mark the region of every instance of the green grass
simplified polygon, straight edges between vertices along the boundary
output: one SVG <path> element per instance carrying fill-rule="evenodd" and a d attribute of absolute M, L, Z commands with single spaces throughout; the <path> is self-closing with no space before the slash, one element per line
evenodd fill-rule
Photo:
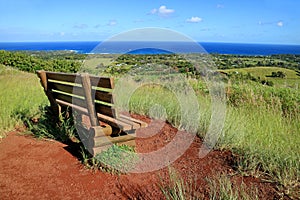
<path fill-rule="evenodd" d="M 257 83 L 251 83 L 245 82 L 238 85 L 231 85 L 230 92 L 228 95 L 225 124 L 218 142 L 214 149 L 228 149 L 238 156 L 235 164 L 237 169 L 243 174 L 258 176 L 269 181 L 276 183 L 280 191 L 292 196 L 296 194 L 299 187 L 300 173 L 300 167 L 299 163 L 300 157 L 299 151 L 300 141 L 299 137 L 300 123 L 299 109 L 300 101 L 300 93 L 298 90 L 286 88 L 267 87 Z M 193 125 L 182 119 L 190 119 L 195 116 L 192 111 L 193 105 L 188 108 L 188 112 L 184 113 L 181 112 L 181 106 L 174 96 L 172 92 L 159 86 L 144 86 L 135 91 L 130 98 L 129 106 L 131 111 L 138 113 L 157 116 L 157 118 L 165 118 L 175 126 L 181 128 L 189 129 Z M 199 109 L 201 112 L 197 132 L 200 137 L 204 138 L 209 128 L 211 117 L 211 105 L 209 96 L 205 95 L 206 91 L 200 83 L 194 85 L 198 97 Z M 120 96 L 130 94 L 123 90 L 124 94 L 120 93 Z M 153 112 L 153 107 L 158 109 L 158 113 Z"/>
<path fill-rule="evenodd" d="M 39 112 L 39 107 L 43 105 L 47 104 L 47 99 L 43 92 L 42 88 L 36 75 L 34 74 L 22 72 L 13 69 L 2 65 L 0 65 L 0 129 L 0 138 L 5 136 L 5 132 L 12 130 L 17 126 L 22 126 L 25 118 L 29 119 L 36 116 Z"/>
<path fill-rule="evenodd" d="M 225 174 L 221 174 L 217 173 L 213 177 L 209 177 L 205 178 L 208 185 L 208 191 L 209 199 L 214 200 L 255 200 L 259 199 L 258 196 L 258 189 L 253 187 L 249 188 L 243 182 L 239 185 L 231 181 L 230 177 Z M 169 181 L 161 180 L 160 188 L 163 194 L 167 200 L 191 200 L 204 199 L 206 195 L 197 191 L 197 187 L 196 180 L 193 180 L 193 177 L 190 177 L 185 180 L 182 177 L 175 169 L 169 167 L 168 177 Z"/>
<path fill-rule="evenodd" d="M 249 174 L 260 177 L 268 181 L 275 182 L 279 190 L 291 196 L 297 196 L 299 192 L 300 168 L 299 162 L 300 158 L 299 154 L 300 138 L 299 140 L 300 120 L 299 110 L 300 100 L 300 93 L 297 89 L 289 88 L 268 87 L 254 82 L 241 82 L 241 83 L 227 87 L 228 91 L 226 117 L 224 127 L 219 140 L 215 148 L 220 149 L 228 149 L 237 155 L 236 168 L 243 174 Z M 15 126 L 22 125 L 24 121 L 29 120 L 40 113 L 40 107 L 49 104 L 36 75 L 22 72 L 0 65 L 0 137 L 4 137 L 5 132 L 12 130 Z M 182 111 L 181 106 L 170 89 L 158 86 L 143 86 L 131 93 L 125 90 L 120 91 L 117 104 L 121 107 L 127 107 L 133 112 L 149 115 L 156 118 L 166 119 L 176 127 L 194 130 L 195 124 L 189 122 L 189 118 L 197 115 L 193 112 L 197 111 L 193 104 L 189 105 Z M 201 112 L 199 120 L 197 123 L 198 127 L 197 132 L 200 137 L 204 137 L 210 125 L 211 111 L 211 104 L 207 89 L 201 81 L 193 81 L 193 87 L 197 95 L 198 105 Z M 177 89 L 184 86 L 184 84 L 173 86 Z M 127 100 L 128 95 L 130 97 L 128 105 L 123 100 Z M 184 98 L 178 97 L 184 102 Z M 288 78 L 293 76 L 288 74 Z"/>
<path fill-rule="evenodd" d="M 211 200 L 241 200 L 239 199 L 246 200 L 255 200 L 259 199 L 258 196 L 258 189 L 256 188 L 248 188 L 243 182 L 242 184 L 234 187 L 232 182 L 229 177 L 224 174 L 218 174 L 214 176 L 216 177 L 211 178 L 207 178 L 207 180 L 209 184 L 209 196 Z"/>
<path fill-rule="evenodd" d="M 276 67 L 250 67 L 248 68 L 237 68 L 233 69 L 221 70 L 219 71 L 230 72 L 237 72 L 246 74 L 249 73 L 256 77 L 260 77 L 262 79 L 273 81 L 275 84 L 275 86 L 287 87 L 298 88 L 300 84 L 300 77 L 295 70 L 288 69 L 284 68 Z M 278 72 L 276 71 L 281 71 L 285 73 L 286 75 L 286 77 L 285 78 L 281 78 L 267 77 L 273 72 Z"/>
<path fill-rule="evenodd" d="M 89 55 L 84 61 L 79 71 L 82 72 L 87 72 L 91 74 L 97 75 L 102 72 L 105 67 L 103 66 L 110 66 L 114 61 L 114 59 L 118 56 L 116 55 Z"/>

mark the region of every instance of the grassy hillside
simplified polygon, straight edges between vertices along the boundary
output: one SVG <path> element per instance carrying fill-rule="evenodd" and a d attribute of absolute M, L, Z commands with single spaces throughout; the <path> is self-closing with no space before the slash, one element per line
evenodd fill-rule
<path fill-rule="evenodd" d="M 269 80 L 274 82 L 275 86 L 289 87 L 296 88 L 299 86 L 300 82 L 300 77 L 299 73 L 294 70 L 284 68 L 276 67 L 251 67 L 247 68 L 237 68 L 233 69 L 219 70 L 227 73 L 231 72 L 232 73 L 237 72 L 246 74 L 249 73 L 256 77 L 260 77 L 260 79 L 262 79 Z M 282 71 L 287 76 L 284 78 L 270 77 L 273 71 L 274 72 L 279 72 L 277 71 Z"/>
<path fill-rule="evenodd" d="M 40 85 L 38 78 L 35 74 L 23 72 L 7 67 L 3 65 L 0 65 L 0 129 L 0 138 L 4 137 L 6 131 L 10 131 L 16 127 L 22 125 L 25 118 L 30 118 L 35 116 L 38 112 L 39 106 L 43 105 L 48 103 L 46 98 Z"/>

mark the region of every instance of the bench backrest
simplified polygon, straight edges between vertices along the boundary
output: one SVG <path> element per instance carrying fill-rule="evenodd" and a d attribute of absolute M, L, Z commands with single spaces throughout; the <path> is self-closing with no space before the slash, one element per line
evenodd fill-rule
<path fill-rule="evenodd" d="M 86 111 L 89 115 L 92 126 L 96 126 L 100 124 L 97 119 L 97 112 L 107 116 L 115 118 L 117 115 L 116 109 L 114 107 L 114 103 L 112 91 L 114 87 L 114 83 L 113 78 L 105 77 L 92 76 L 87 74 L 75 74 L 41 71 L 37 71 L 38 75 L 40 78 L 45 91 L 52 106 L 56 106 L 57 104 L 61 104 L 72 107 L 80 111 Z"/>

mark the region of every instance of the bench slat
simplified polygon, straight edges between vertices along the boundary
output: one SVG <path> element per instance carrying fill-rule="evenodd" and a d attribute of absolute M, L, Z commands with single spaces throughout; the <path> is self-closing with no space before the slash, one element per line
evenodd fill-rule
<path fill-rule="evenodd" d="M 140 127 L 146 127 L 149 125 L 147 123 L 137 119 L 124 115 L 121 115 L 120 113 L 120 118 L 127 119 L 128 119 L 136 123 L 140 124 Z"/>
<path fill-rule="evenodd" d="M 82 113 L 87 114 L 88 114 L 88 110 L 86 108 L 78 106 L 79 105 L 75 105 L 71 103 L 69 103 L 67 102 L 62 100 L 56 99 L 56 101 L 58 104 L 66 106 L 71 107 L 76 110 Z"/>
<path fill-rule="evenodd" d="M 112 93 L 103 91 L 95 91 L 95 100 L 103 101 L 104 102 L 113 104 L 114 102 L 113 103 L 113 98 Z"/>
<path fill-rule="evenodd" d="M 62 91 L 66 93 L 72 94 L 80 96 L 84 96 L 83 88 L 78 86 L 76 86 L 66 85 L 62 83 L 50 82 L 48 84 L 49 88 L 56 90 Z"/>
<path fill-rule="evenodd" d="M 114 87 L 113 78 L 105 77 L 90 76 L 91 85 L 95 87 L 105 88 L 109 89 L 113 89 Z"/>
<path fill-rule="evenodd" d="M 116 115 L 116 110 L 111 106 L 101 104 L 97 102 L 95 104 L 95 108 L 96 112 L 106 115 L 110 117 L 115 117 Z"/>
<path fill-rule="evenodd" d="M 122 116 L 119 116 L 117 119 L 127 124 L 130 124 L 132 127 L 132 129 L 136 129 L 140 128 L 140 124 L 136 123 L 130 119 L 122 118 Z"/>
<path fill-rule="evenodd" d="M 48 80 L 49 79 L 65 82 L 69 82 L 82 84 L 81 83 L 81 79 L 79 74 L 71 74 L 56 72 L 46 72 Z"/>
<path fill-rule="evenodd" d="M 90 140 L 90 144 L 94 146 L 95 147 L 99 147 L 108 145 L 113 143 L 126 142 L 132 140 L 133 140 L 137 137 L 136 136 L 135 134 L 129 134 L 127 135 L 115 137 L 103 136 L 105 137 L 96 137 Z"/>
<path fill-rule="evenodd" d="M 72 104 L 77 105 L 81 107 L 86 107 L 86 103 L 84 99 L 81 99 L 77 97 L 73 96 L 71 96 L 55 92 L 56 91 L 53 91 L 53 95 L 55 99 L 63 100 L 64 101 Z"/>
<path fill-rule="evenodd" d="M 100 121 L 102 121 L 114 127 L 119 128 L 122 130 L 127 131 L 132 130 L 132 126 L 116 119 L 99 113 L 97 113 L 97 115 Z"/>

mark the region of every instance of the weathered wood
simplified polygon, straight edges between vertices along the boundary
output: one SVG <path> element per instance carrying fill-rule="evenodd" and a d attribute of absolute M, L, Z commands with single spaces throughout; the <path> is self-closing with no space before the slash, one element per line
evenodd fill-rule
<path fill-rule="evenodd" d="M 95 93 L 95 100 L 102 101 L 107 103 L 114 104 L 113 100 L 113 96 L 111 92 L 99 91 L 96 90 Z"/>
<path fill-rule="evenodd" d="M 125 115 L 119 115 L 114 106 L 114 95 L 111 93 L 114 86 L 113 78 L 91 76 L 87 75 L 60 73 L 52 72 L 38 71 L 38 75 L 41 79 L 41 83 L 50 102 L 53 109 L 60 108 L 58 105 L 62 105 L 64 107 L 70 107 L 78 112 L 81 116 L 85 115 L 88 116 L 89 120 L 80 120 L 81 124 L 76 124 L 82 142 L 92 155 L 94 155 L 106 149 L 115 143 L 135 146 L 135 130 L 142 127 L 147 127 L 146 123 Z M 101 124 L 100 126 L 99 120 L 101 120 Z"/>
<path fill-rule="evenodd" d="M 56 102 L 54 97 L 53 96 L 51 88 L 48 87 L 48 81 L 46 72 L 42 70 L 38 71 L 37 71 L 39 78 L 40 76 L 41 83 L 44 89 L 44 91 L 50 103 L 52 109 L 57 118 L 58 118 L 58 117 L 60 113 L 60 108 Z"/>
<path fill-rule="evenodd" d="M 131 125 L 125 123 L 114 118 L 98 113 L 97 114 L 97 115 L 99 119 L 100 120 L 114 127 L 119 128 L 122 130 L 127 131 L 132 129 Z"/>
<path fill-rule="evenodd" d="M 86 103 L 85 100 L 75 96 L 71 96 L 53 91 L 53 97 L 56 99 L 62 100 L 69 103 L 80 106 L 81 107 L 86 107 Z"/>
<path fill-rule="evenodd" d="M 52 88 L 54 90 L 58 90 L 63 92 L 68 93 L 73 95 L 84 96 L 84 92 L 82 87 L 76 86 L 68 85 L 61 83 L 53 82 L 49 82 L 48 84 L 50 88 Z"/>
<path fill-rule="evenodd" d="M 46 72 L 44 70 L 40 70 L 38 71 L 37 72 L 37 73 L 40 79 L 42 85 L 45 91 L 47 91 L 48 87 L 46 86 L 48 85 L 47 82 L 48 84 Z"/>
<path fill-rule="evenodd" d="M 86 108 L 78 106 L 79 105 L 75 105 L 73 104 L 62 100 L 56 99 L 56 102 L 61 105 L 73 108 L 74 109 L 77 111 L 82 112 L 80 113 L 88 114 L 88 110 Z"/>
<path fill-rule="evenodd" d="M 133 140 L 137 137 L 136 136 L 135 134 L 128 134 L 130 135 L 126 135 L 115 137 L 106 136 L 104 137 L 99 137 L 91 138 L 91 140 L 90 144 L 95 147 L 99 147 L 104 146 L 111 144 L 117 143 L 131 141 L 129 140 Z"/>
<path fill-rule="evenodd" d="M 126 145 L 134 147 L 136 146 L 136 141 L 134 140 L 128 140 L 130 141 L 120 142 L 119 141 L 118 145 Z"/>
<path fill-rule="evenodd" d="M 52 80 L 68 82 L 76 83 L 81 84 L 81 79 L 79 74 L 59 73 L 61 72 L 46 72 L 47 74 L 48 79 L 52 79 Z"/>
<path fill-rule="evenodd" d="M 99 137 L 110 136 L 112 133 L 112 127 L 108 125 L 104 125 L 106 126 L 101 126 L 91 127 L 90 137 L 94 137 L 92 138 Z"/>
<path fill-rule="evenodd" d="M 131 129 L 136 129 L 140 128 L 140 124 L 136 123 L 135 124 L 132 120 L 123 118 L 122 117 L 118 117 L 117 119 L 127 124 L 131 125 Z"/>
<path fill-rule="evenodd" d="M 93 155 L 95 156 L 96 155 L 106 150 L 112 146 L 112 144 L 108 144 L 110 145 L 107 145 L 99 147 L 94 147 L 89 149 L 89 152 Z M 123 142 L 119 142 L 118 145 L 127 145 L 135 147 L 136 145 L 136 144 L 135 140 L 128 140 L 130 141 Z"/>
<path fill-rule="evenodd" d="M 148 124 L 142 121 L 128 116 L 120 114 L 119 117 L 123 119 L 127 119 L 135 123 L 136 123 L 140 124 L 140 128 L 141 126 L 143 128 L 148 126 Z"/>
<path fill-rule="evenodd" d="M 112 106 L 106 105 L 96 102 L 95 104 L 95 108 L 97 113 L 102 113 L 100 114 L 106 115 L 111 117 L 115 117 L 116 116 L 116 112 L 115 110 Z"/>
<path fill-rule="evenodd" d="M 91 84 L 93 86 L 102 88 L 113 89 L 114 87 L 114 83 L 113 78 L 104 77 L 90 76 Z"/>
<path fill-rule="evenodd" d="M 98 122 L 96 113 L 95 109 L 94 102 L 92 95 L 92 89 L 89 76 L 88 74 L 82 74 L 81 76 L 82 80 L 82 84 L 84 91 L 86 104 L 89 114 L 90 121 L 92 126 L 99 126 L 99 120 Z"/>

